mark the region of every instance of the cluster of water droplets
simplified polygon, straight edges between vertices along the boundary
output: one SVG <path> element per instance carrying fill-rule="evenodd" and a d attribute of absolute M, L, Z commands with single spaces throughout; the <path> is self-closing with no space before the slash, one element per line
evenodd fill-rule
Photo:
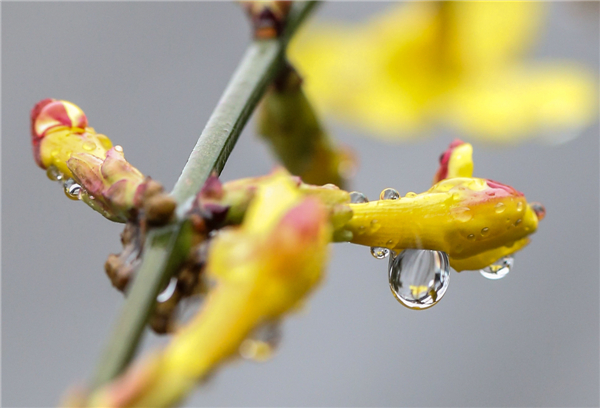
<path fill-rule="evenodd" d="M 444 295 L 449 285 L 450 266 L 448 254 L 441 251 L 418 249 L 405 249 L 398 254 L 386 247 L 370 247 L 371 255 L 377 259 L 389 258 L 388 274 L 390 287 L 396 299 L 403 305 L 412 309 L 426 309 L 438 303 Z M 511 254 L 500 259 L 486 268 L 480 270 L 481 275 L 489 279 L 496 280 L 505 277 L 510 271 L 515 261 Z M 395 189 L 387 188 L 380 193 L 380 200 L 397 200 L 401 198 L 400 194 Z M 368 203 L 368 198 L 362 193 L 353 191 L 350 195 L 351 203 Z M 505 208 L 504 204 L 499 203 L 496 208 L 497 213 L 503 212 Z M 485 227 L 480 231 L 483 236 L 487 235 L 489 228 Z M 408 193 L 406 197 L 412 197 L 415 193 Z M 473 239 L 475 234 L 471 234 Z"/>
<path fill-rule="evenodd" d="M 252 332 L 249 337 L 242 342 L 239 347 L 239 352 L 242 357 L 246 359 L 261 362 L 268 360 L 274 355 L 281 342 L 282 335 L 281 330 L 281 326 L 279 321 L 271 321 L 263 324 L 254 330 Z"/>
<path fill-rule="evenodd" d="M 48 167 L 46 174 L 50 180 L 59 182 L 63 186 L 65 194 L 67 197 L 73 200 L 81 200 L 85 192 L 83 188 L 71 178 L 65 178 L 64 174 L 55 166 L 52 165 Z"/>

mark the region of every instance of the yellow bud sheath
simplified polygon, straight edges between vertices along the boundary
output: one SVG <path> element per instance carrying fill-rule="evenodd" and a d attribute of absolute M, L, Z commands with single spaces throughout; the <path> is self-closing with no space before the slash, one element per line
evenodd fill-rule
<path fill-rule="evenodd" d="M 426 192 L 419 194 L 410 194 L 397 200 L 382 200 L 359 204 L 349 204 L 353 211 L 353 218 L 344 226 L 354 234 L 351 242 L 363 245 L 388 248 L 397 251 L 407 248 L 422 248 L 447 252 L 451 260 L 451 264 L 456 270 L 476 269 L 483 261 L 457 263 L 453 260 L 463 260 L 500 248 L 514 245 L 518 240 L 520 247 L 524 246 L 521 240 L 536 231 L 538 219 L 535 213 L 527 203 L 523 195 L 510 187 L 490 180 L 475 178 L 454 178 L 441 181 Z"/>

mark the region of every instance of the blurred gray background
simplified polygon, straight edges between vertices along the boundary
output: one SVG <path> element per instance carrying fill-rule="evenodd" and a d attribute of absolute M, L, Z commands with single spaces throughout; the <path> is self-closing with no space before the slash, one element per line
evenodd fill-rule
<path fill-rule="evenodd" d="M 551 146 L 530 141 L 516 147 L 497 147 L 474 142 L 476 175 L 506 182 L 547 207 L 548 214 L 529 247 L 517 255 L 514 271 L 502 281 L 488 281 L 476 273 L 452 273 L 449 291 L 439 305 L 426 311 L 412 311 L 401 306 L 392 296 L 387 283 L 386 264 L 371 257 L 367 248 L 335 244 L 326 282 L 313 296 L 306 311 L 287 320 L 279 353 L 268 363 L 237 362 L 224 367 L 184 403 L 191 406 L 599 406 L 599 129 L 597 123 L 566 144 Z M 29 111 L 38 100 L 48 97 L 71 100 L 82 107 L 93 127 L 124 147 L 129 162 L 171 188 L 247 44 L 250 30 L 240 9 L 233 3 L 98 3 L 92 2 L 2 3 L 2 406 L 27 407 L 56 405 L 69 385 L 88 379 L 123 301 L 104 275 L 103 264 L 108 253 L 119 251 L 120 225 L 110 223 L 81 203 L 67 200 L 58 184 L 50 182 L 32 159 L 29 135 Z M 385 186 L 404 192 L 426 190 L 437 167 L 437 158 L 451 140 L 447 134 L 403 144 L 388 145 L 328 122 L 337 139 L 354 147 L 362 164 L 352 187 L 375 198 Z M 597 71 L 599 63 L 599 3 L 551 3 L 550 20 L 534 56 L 579 60 Z M 223 180 L 265 174 L 275 162 L 248 125 L 223 172 Z M 321 16 L 357 19 L 386 5 L 374 3 L 327 3 L 320 11 Z M 144 341 L 144 349 L 162 344 L 166 340 L 149 334 Z"/>

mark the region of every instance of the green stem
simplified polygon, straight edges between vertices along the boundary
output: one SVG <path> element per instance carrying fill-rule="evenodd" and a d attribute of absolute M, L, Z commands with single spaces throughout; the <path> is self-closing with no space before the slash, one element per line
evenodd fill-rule
<path fill-rule="evenodd" d="M 182 208 L 197 194 L 212 171 L 221 172 L 243 128 L 265 91 L 283 65 L 285 48 L 290 38 L 301 23 L 315 7 L 316 1 L 294 3 L 288 17 L 286 29 L 280 39 L 253 41 L 249 47 L 195 146 L 171 194 Z M 189 250 L 187 223 L 180 222 L 149 231 L 145 242 L 141 265 L 132 284 L 122 312 L 103 353 L 91 384 L 92 389 L 102 386 L 120 374 L 131 360 L 141 339 L 144 328 L 155 304 L 155 300 L 162 287 L 173 274 Z"/>
<path fill-rule="evenodd" d="M 282 67 L 285 47 L 291 36 L 302 21 L 315 6 L 317 2 L 312 1 L 295 4 L 290 13 L 286 29 L 281 38 L 272 40 L 254 41 L 250 46 L 217 105 L 190 155 L 181 175 L 173 189 L 172 194 L 178 203 L 183 203 L 195 195 L 202 186 L 207 178 L 213 171 L 220 174 L 244 126 L 270 83 Z"/>

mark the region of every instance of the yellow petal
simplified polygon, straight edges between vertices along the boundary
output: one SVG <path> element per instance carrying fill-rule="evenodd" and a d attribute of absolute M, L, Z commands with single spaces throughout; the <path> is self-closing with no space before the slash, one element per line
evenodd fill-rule
<path fill-rule="evenodd" d="M 507 68 L 470 79 L 448 97 L 444 114 L 447 121 L 474 137 L 484 137 L 499 142 L 513 142 L 539 130 L 546 136 L 553 139 L 560 139 L 567 132 L 577 130 L 590 123 L 597 113 L 597 84 L 586 69 L 573 64 L 553 65 L 541 64 L 527 66 Z"/>

